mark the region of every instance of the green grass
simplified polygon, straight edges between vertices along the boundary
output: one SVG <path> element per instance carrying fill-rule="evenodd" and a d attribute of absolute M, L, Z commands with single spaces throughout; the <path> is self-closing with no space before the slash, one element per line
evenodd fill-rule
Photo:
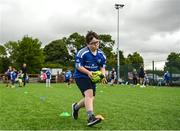
<path fill-rule="evenodd" d="M 0 84 L 0 130 L 37 130 L 35 129 L 44 130 L 106 130 L 127 130 L 125 129 L 134 130 L 138 129 L 147 130 L 145 129 L 154 130 L 167 130 L 174 129 L 172 130 L 180 129 L 180 88 L 172 88 L 168 87 L 158 88 L 137 88 L 129 88 L 132 86 L 120 86 L 98 85 L 94 106 L 94 110 L 96 114 L 100 114 L 104 116 L 105 120 L 101 123 L 93 127 L 87 127 L 86 124 L 87 116 L 84 108 L 80 110 L 79 119 L 76 121 L 69 117 L 60 117 L 59 114 L 65 111 L 71 113 L 71 103 L 78 101 L 82 97 L 80 92 L 76 85 L 71 85 L 71 89 L 65 84 L 53 84 L 53 88 L 45 88 L 45 84 L 29 84 L 24 88 L 5 88 L 6 85 Z M 40 99 L 43 96 L 45 100 Z"/>

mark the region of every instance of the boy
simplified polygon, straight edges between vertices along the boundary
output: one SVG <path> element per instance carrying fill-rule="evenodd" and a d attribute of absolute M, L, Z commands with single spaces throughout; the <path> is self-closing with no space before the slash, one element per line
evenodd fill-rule
<path fill-rule="evenodd" d="M 23 86 L 25 86 L 27 81 L 27 67 L 26 63 L 23 63 L 23 65 L 21 69 L 23 74 Z"/>
<path fill-rule="evenodd" d="M 115 69 L 113 67 L 111 74 L 111 84 L 113 87 L 114 82 L 115 84 L 116 74 Z"/>
<path fill-rule="evenodd" d="M 68 83 L 69 86 L 71 82 L 71 80 L 72 75 L 71 71 L 67 71 L 66 73 L 65 71 L 65 82 Z"/>
<path fill-rule="evenodd" d="M 10 84 L 11 78 L 12 67 L 10 65 L 8 69 L 5 73 L 6 77 L 6 87 L 12 87 L 8 84 Z"/>
<path fill-rule="evenodd" d="M 96 118 L 93 111 L 93 102 L 95 95 L 96 90 L 96 86 L 95 83 L 92 82 L 92 72 L 99 70 L 101 71 L 104 76 L 105 76 L 105 70 L 106 58 L 104 54 L 99 48 L 99 41 L 98 36 L 95 32 L 91 31 L 89 31 L 86 36 L 86 40 L 87 46 L 83 48 L 77 53 L 75 63 L 75 70 L 74 77 L 77 85 L 81 92 L 84 97 L 77 103 L 73 103 L 72 106 L 72 116 L 76 121 L 78 118 L 78 112 L 80 108 L 85 107 L 88 117 L 88 121 L 87 126 L 91 126 L 96 124 L 100 122 L 101 120 L 100 118 Z"/>
<path fill-rule="evenodd" d="M 51 84 L 51 73 L 48 69 L 45 73 L 46 77 L 45 76 L 46 80 L 46 87 L 51 87 L 50 82 Z"/>
<path fill-rule="evenodd" d="M 170 76 L 168 71 L 167 70 L 164 74 L 163 78 L 165 82 L 165 85 L 168 86 L 169 86 L 169 84 Z"/>

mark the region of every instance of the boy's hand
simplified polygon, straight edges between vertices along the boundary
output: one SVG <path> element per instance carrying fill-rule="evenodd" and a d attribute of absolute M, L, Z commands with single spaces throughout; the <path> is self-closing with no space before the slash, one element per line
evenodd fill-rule
<path fill-rule="evenodd" d="M 87 75 L 88 75 L 90 79 L 92 79 L 92 75 L 93 76 L 91 71 L 89 71 Z"/>
<path fill-rule="evenodd" d="M 104 84 L 107 84 L 107 81 L 105 77 L 100 81 Z"/>
<path fill-rule="evenodd" d="M 101 71 L 94 71 L 96 72 L 92 72 L 92 82 L 95 83 L 102 82 L 102 79 L 106 78 L 105 77 L 102 73 Z"/>

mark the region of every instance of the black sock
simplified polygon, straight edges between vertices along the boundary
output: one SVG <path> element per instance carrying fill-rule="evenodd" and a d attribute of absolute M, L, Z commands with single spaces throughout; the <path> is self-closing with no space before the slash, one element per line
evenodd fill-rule
<path fill-rule="evenodd" d="M 80 108 L 80 107 L 77 103 L 75 106 L 75 110 L 79 110 Z"/>
<path fill-rule="evenodd" d="M 94 115 L 93 111 L 87 111 L 88 116 L 89 118 Z"/>

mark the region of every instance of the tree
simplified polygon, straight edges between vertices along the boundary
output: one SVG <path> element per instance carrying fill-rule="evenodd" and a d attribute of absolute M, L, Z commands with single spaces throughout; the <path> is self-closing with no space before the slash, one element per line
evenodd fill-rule
<path fill-rule="evenodd" d="M 7 57 L 0 57 L 0 73 L 3 73 L 9 68 L 7 67 L 11 65 L 10 59 Z"/>
<path fill-rule="evenodd" d="M 22 39 L 17 42 L 10 41 L 5 44 L 6 50 L 9 55 L 9 58 L 12 64 L 12 66 L 18 68 L 16 69 L 20 69 L 23 63 L 26 63 L 28 66 L 28 73 L 38 73 L 41 68 L 44 61 L 43 50 L 41 48 L 41 42 L 37 39 L 33 39 L 32 37 L 24 36 Z"/>
<path fill-rule="evenodd" d="M 107 34 L 101 34 L 99 35 L 100 43 L 100 49 L 105 53 L 107 61 L 107 65 L 111 67 L 114 67 L 115 66 L 117 62 L 116 63 L 116 58 L 117 58 L 115 53 L 113 52 L 114 40 L 112 40 L 112 36 Z"/>
<path fill-rule="evenodd" d="M 11 64 L 15 66 L 17 66 L 16 61 L 17 55 L 18 51 L 17 53 L 18 42 L 12 41 L 8 41 L 10 42 L 5 43 L 5 45 L 4 45 L 6 49 L 6 52 L 9 57 L 8 57 L 10 61 Z"/>
<path fill-rule="evenodd" d="M 72 57 L 74 59 L 76 52 L 86 45 L 85 41 L 85 37 L 84 36 L 79 34 L 76 32 L 72 34 L 71 34 L 66 41 L 68 52 L 69 50 L 69 53 Z"/>
<path fill-rule="evenodd" d="M 7 55 L 6 50 L 4 46 L 0 45 L 0 57 L 5 57 Z"/>
<path fill-rule="evenodd" d="M 168 70 L 175 73 L 180 73 L 180 53 L 171 52 L 168 56 L 167 61 L 165 64 L 164 70 Z"/>
<path fill-rule="evenodd" d="M 26 63 L 27 64 L 29 73 L 38 73 L 40 69 L 41 69 L 44 62 L 43 48 L 42 50 L 41 45 L 42 44 L 38 39 L 34 39 L 31 37 L 26 36 L 20 41 L 18 41 L 18 46 L 17 50 L 18 52 L 16 61 L 18 65 L 18 66 L 22 66 L 22 63 Z"/>
<path fill-rule="evenodd" d="M 47 63 L 52 63 L 50 64 L 54 63 L 55 65 L 55 63 L 60 66 L 65 66 L 69 65 L 71 58 L 71 57 L 68 52 L 65 41 L 64 40 L 66 39 L 61 39 L 53 41 L 44 47 L 45 61 Z"/>
<path fill-rule="evenodd" d="M 10 64 L 10 61 L 7 56 L 6 49 L 4 46 L 0 45 L 0 73 L 4 73 L 7 69 Z"/>
<path fill-rule="evenodd" d="M 141 57 L 139 53 L 135 52 L 131 55 L 130 53 L 127 58 L 126 63 L 132 65 L 132 67 L 136 69 L 137 70 L 138 70 L 140 66 L 144 64 L 143 58 L 142 55 Z"/>

